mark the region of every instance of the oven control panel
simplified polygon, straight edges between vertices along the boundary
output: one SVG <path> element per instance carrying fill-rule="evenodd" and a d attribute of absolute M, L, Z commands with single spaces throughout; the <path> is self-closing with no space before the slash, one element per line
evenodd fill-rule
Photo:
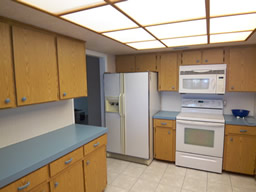
<path fill-rule="evenodd" d="M 223 100 L 218 100 L 202 99 L 183 99 L 182 102 L 182 107 L 195 108 L 200 108 L 217 109 L 223 109 Z"/>

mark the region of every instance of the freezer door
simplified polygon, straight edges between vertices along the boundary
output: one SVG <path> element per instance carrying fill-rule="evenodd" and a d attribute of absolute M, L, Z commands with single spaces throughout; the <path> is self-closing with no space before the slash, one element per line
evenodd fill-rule
<path fill-rule="evenodd" d="M 125 127 L 125 154 L 131 156 L 137 157 L 145 159 L 149 159 L 149 76 L 147 71 L 142 73 L 124 73 L 124 105 Z"/>
<path fill-rule="evenodd" d="M 105 104 L 105 117 L 106 127 L 108 128 L 108 132 L 107 137 L 108 135 L 107 151 L 110 152 L 114 153 L 123 154 L 124 152 L 124 143 L 121 129 L 122 119 L 120 115 L 120 106 L 123 83 L 122 82 L 122 74 L 117 73 L 115 74 L 104 74 L 104 82 Z"/>

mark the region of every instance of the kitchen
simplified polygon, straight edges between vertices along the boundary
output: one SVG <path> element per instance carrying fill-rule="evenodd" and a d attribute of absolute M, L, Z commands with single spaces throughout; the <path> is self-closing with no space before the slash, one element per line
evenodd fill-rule
<path fill-rule="evenodd" d="M 1 2 L 1 16 L 45 29 L 60 34 L 82 40 L 87 41 L 86 46 L 90 53 L 105 58 L 106 64 L 106 72 L 158 71 L 158 89 L 161 103 L 160 108 L 161 111 L 180 112 L 183 99 L 201 99 L 223 100 L 223 107 L 224 115 L 231 115 L 231 108 L 246 109 L 250 111 L 250 116 L 255 116 L 255 66 L 253 69 L 253 63 L 255 48 L 249 44 L 254 45 L 255 33 L 246 42 L 235 42 L 218 44 L 196 45 L 185 47 L 174 46 L 182 49 L 168 48 L 152 49 L 139 51 L 100 35 L 46 13 L 36 10 L 13 1 L 5 0 Z M 53 131 L 66 126 L 72 124 L 74 120 L 72 108 L 72 100 L 63 100 L 58 102 L 53 102 L 42 104 L 31 105 L 24 107 L 19 107 L 11 109 L 1 110 L 1 136 L 1 147 L 3 147 Z M 227 64 L 226 89 L 225 95 L 185 94 L 178 93 L 179 77 L 179 66 L 188 64 Z M 224 185 L 227 192 L 232 190 L 231 184 L 234 185 L 233 191 L 242 191 L 245 186 L 246 191 L 254 190 L 255 183 L 253 182 L 252 178 L 244 179 L 225 172 L 222 176 L 229 181 L 229 185 Z M 185 174 L 180 178 L 184 184 L 184 191 L 189 190 L 188 185 L 190 180 L 185 177 L 193 175 L 204 175 L 202 180 L 204 180 L 202 192 L 208 183 L 210 187 L 214 187 L 210 179 L 217 176 L 204 172 L 197 172 L 190 169 L 179 169 Z M 151 164 L 153 170 L 160 169 L 162 173 L 156 171 L 153 175 L 160 175 L 158 178 L 162 176 L 170 170 L 177 170 L 172 164 L 156 161 Z M 142 170 L 146 173 L 145 167 L 113 159 L 108 159 L 110 168 L 116 167 L 118 170 L 118 165 L 124 169 L 130 167 L 134 169 Z M 134 189 L 140 186 L 141 182 L 146 180 L 128 177 L 124 177 L 125 173 L 122 178 L 131 178 L 129 188 L 134 184 Z M 230 138 L 242 140 L 246 137 L 240 135 L 231 131 L 224 137 Z M 56 178 L 56 174 L 51 172 L 52 178 L 45 179 L 51 183 L 51 191 L 56 188 L 52 179 Z M 118 181 L 111 183 L 108 190 L 114 190 L 119 188 Z M 164 184 L 158 180 L 153 188 L 169 185 L 170 181 Z M 117 179 L 118 171 L 114 171 L 110 174 Z M 171 134 L 176 124 L 172 122 Z M 246 185 L 237 182 L 240 178 Z M 248 134 L 254 134 L 254 131 L 248 130 Z M 79 158 L 85 161 L 86 156 Z M 8 21 L 12 25 L 16 21 Z M 177 187 L 177 191 L 181 189 L 181 186 Z M 64 92 L 60 96 L 65 97 Z M 230 122 L 234 121 L 230 116 Z M 8 20 L 4 18 L 1 22 Z M 230 85 L 231 81 L 235 85 Z M 236 162 L 234 166 L 241 162 Z M 144 181 L 143 186 L 147 186 Z M 115 64 L 115 55 L 117 55 Z M 18 30 L 16 34 L 20 34 Z M 58 62 L 62 62 L 60 58 Z M 68 98 L 70 93 L 67 93 Z M 241 163 L 246 164 L 246 161 Z M 234 184 L 239 183 L 239 186 Z M 241 75 L 242 77 L 236 78 Z"/>

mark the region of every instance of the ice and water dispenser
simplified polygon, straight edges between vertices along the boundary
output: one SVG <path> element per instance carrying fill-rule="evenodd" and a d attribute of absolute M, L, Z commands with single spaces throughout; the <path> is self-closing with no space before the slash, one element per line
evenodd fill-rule
<path fill-rule="evenodd" d="M 105 111 L 108 112 L 119 112 L 119 97 L 106 97 L 105 100 Z"/>

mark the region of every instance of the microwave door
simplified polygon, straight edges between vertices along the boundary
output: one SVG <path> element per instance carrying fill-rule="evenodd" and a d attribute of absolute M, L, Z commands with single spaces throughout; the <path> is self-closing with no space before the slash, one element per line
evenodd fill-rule
<path fill-rule="evenodd" d="M 197 74 L 199 75 L 180 75 L 179 84 L 179 92 L 182 93 L 206 93 L 211 94 L 216 93 L 216 75 L 203 75 Z"/>

